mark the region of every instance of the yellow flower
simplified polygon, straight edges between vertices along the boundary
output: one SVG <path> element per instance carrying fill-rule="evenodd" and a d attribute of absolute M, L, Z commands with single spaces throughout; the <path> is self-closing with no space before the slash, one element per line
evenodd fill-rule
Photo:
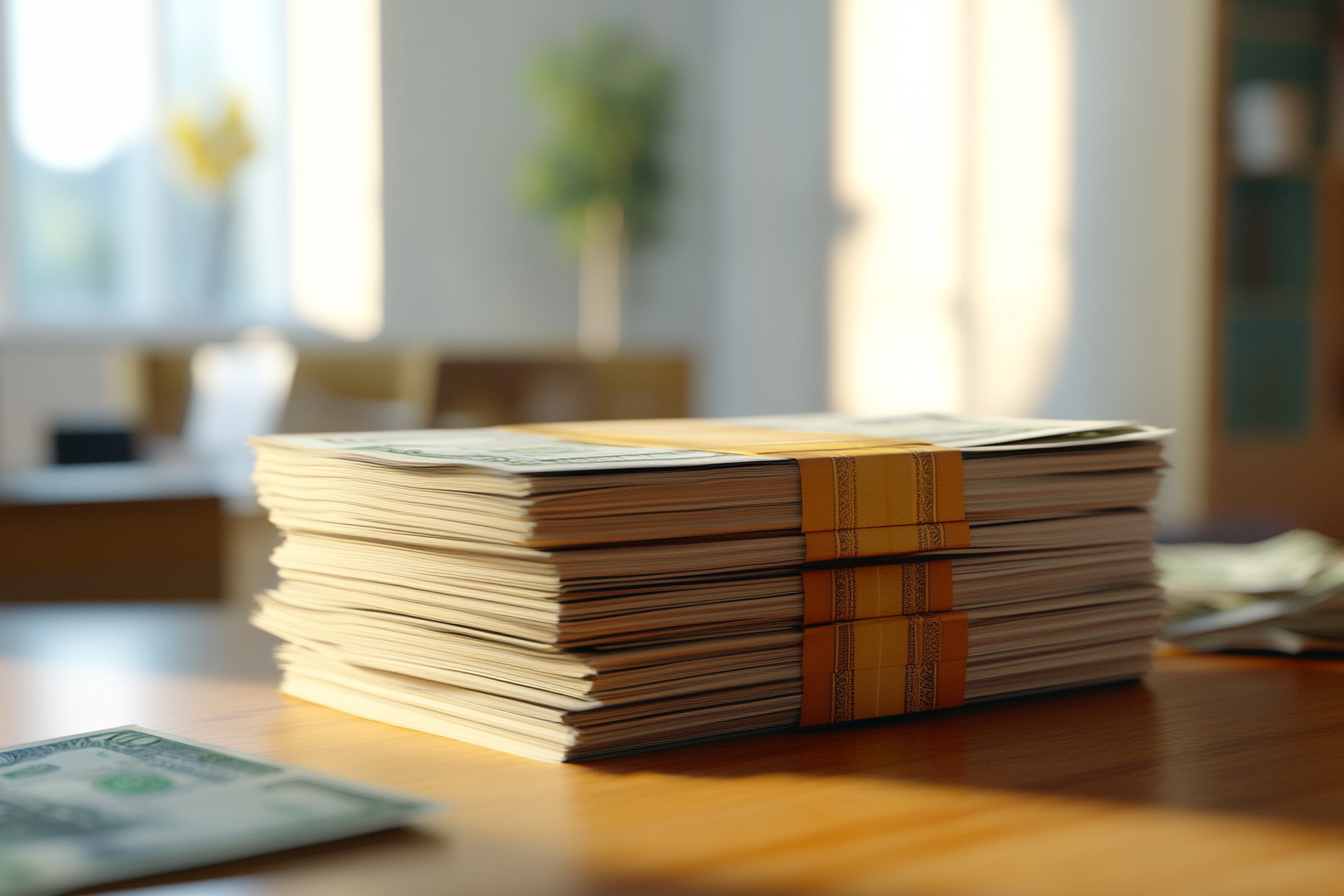
<path fill-rule="evenodd" d="M 230 97 L 226 100 L 224 113 L 217 121 L 209 122 L 202 116 L 181 112 L 172 119 L 170 130 L 173 139 L 184 153 L 191 176 L 208 187 L 222 188 L 229 182 L 238 168 L 255 151 L 255 144 L 240 98 Z"/>

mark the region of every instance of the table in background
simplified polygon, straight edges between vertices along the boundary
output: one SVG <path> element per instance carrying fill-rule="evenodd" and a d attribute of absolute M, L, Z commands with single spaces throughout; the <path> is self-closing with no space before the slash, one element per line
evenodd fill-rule
<path fill-rule="evenodd" d="M 11 744 L 132 722 L 455 803 L 453 811 L 409 829 L 140 881 L 124 888 L 159 886 L 176 896 L 254 894 L 686 893 L 703 895 L 785 893 L 1163 894 L 1338 893 L 1344 890 L 1344 663 L 1257 658 L 1162 656 L 1146 682 L 999 703 L 834 730 L 778 733 L 572 766 L 553 766 L 363 720 L 278 695 L 268 656 L 271 642 L 226 607 L 177 604 L 0 608 L 0 742 Z"/>
<path fill-rule="evenodd" d="M 218 600 L 223 590 L 226 516 L 208 469 L 195 465 L 133 462 L 55 466 L 0 476 L 0 602 L 107 600 Z"/>

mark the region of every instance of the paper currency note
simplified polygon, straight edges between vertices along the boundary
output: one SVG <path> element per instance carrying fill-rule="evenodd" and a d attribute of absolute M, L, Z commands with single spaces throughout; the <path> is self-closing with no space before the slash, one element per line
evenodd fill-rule
<path fill-rule="evenodd" d="M 55 893 L 87 885 L 207 864 L 400 826 L 442 805 L 133 726 L 0 749 L 0 895 L 15 896 Z"/>
<path fill-rule="evenodd" d="M 565 441 L 538 435 L 486 428 L 468 429 L 289 435 L 252 438 L 248 444 L 260 447 L 324 452 L 406 466 L 465 466 L 510 473 L 551 473 L 569 470 L 589 471 L 657 467 L 677 467 L 776 462 L 772 459 L 681 449 L 607 446 Z"/>
<path fill-rule="evenodd" d="M 1174 431 L 1139 424 L 1133 421 L 1097 420 L 1060 420 L 1013 418 L 982 415 L 925 413 L 880 417 L 865 417 L 834 413 L 735 418 L 731 423 L 789 430 L 804 430 L 928 441 L 933 444 L 978 452 L 1030 450 L 1134 441 L 1151 441 L 1170 434 Z"/>
<path fill-rule="evenodd" d="M 712 451 L 651 447 L 617 447 L 567 441 L 540 435 L 489 428 L 471 429 L 400 431 L 267 436 L 250 439 L 250 445 L 271 450 L 317 451 L 404 466 L 460 466 L 526 474 L 656 467 L 680 467 L 777 462 L 776 458 L 717 453 Z M 992 452 L 1157 439 L 1172 432 L 1125 421 L 1084 421 L 1028 420 L 974 415 L 918 414 L 884 418 L 865 418 L 838 414 L 822 413 L 706 421 L 778 429 L 921 440 L 969 451 Z"/>

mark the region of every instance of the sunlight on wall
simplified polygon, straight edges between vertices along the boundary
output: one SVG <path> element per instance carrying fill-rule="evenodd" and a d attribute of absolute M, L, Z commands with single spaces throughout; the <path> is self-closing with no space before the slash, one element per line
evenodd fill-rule
<path fill-rule="evenodd" d="M 834 179 L 837 198 L 857 219 L 836 243 L 832 275 L 832 403 L 837 409 L 864 412 L 957 407 L 962 392 L 959 326 L 955 302 L 958 285 L 963 124 L 959 111 L 963 73 L 959 54 L 963 24 L 959 3 L 842 1 L 835 5 Z"/>
<path fill-rule="evenodd" d="M 350 339 L 369 339 L 381 330 L 383 274 L 379 23 L 377 0 L 289 0 L 291 152 L 290 181 L 291 279 L 296 317 L 308 324 Z"/>
<path fill-rule="evenodd" d="M 1019 0 L 1011 4 L 986 0 L 839 0 L 835 6 L 834 182 L 837 198 L 854 220 L 834 243 L 831 279 L 832 406 L 844 411 L 875 413 L 936 409 L 1018 414 L 1035 412 L 1055 371 L 1067 323 L 1070 102 L 1070 42 L 1064 0 Z"/>

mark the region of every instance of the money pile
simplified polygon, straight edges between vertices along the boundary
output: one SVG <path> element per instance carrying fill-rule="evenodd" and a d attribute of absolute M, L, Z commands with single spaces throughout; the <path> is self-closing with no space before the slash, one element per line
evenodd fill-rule
<path fill-rule="evenodd" d="M 286 539 L 275 555 L 280 587 L 260 596 L 255 624 L 283 638 L 284 692 L 363 716 L 552 761 L 589 758 L 753 731 L 893 715 L 1040 691 L 1134 678 L 1144 674 L 1163 608 L 1151 563 L 1153 522 L 1146 508 L 1158 489 L 1162 430 L 1114 421 L 1039 421 L 936 415 L 879 419 L 806 415 L 729 421 L 625 421 L 493 429 L 271 437 L 256 440 L 258 495 Z"/>

